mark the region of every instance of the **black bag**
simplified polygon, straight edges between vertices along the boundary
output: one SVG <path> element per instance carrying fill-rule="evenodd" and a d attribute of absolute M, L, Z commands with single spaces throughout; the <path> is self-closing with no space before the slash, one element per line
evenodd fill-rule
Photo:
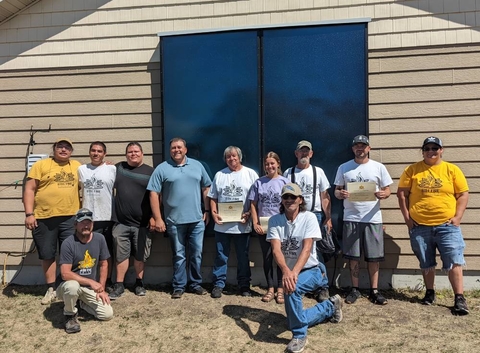
<path fill-rule="evenodd" d="M 336 243 L 334 240 L 333 228 L 329 233 L 327 230 L 327 226 L 325 225 L 323 226 L 322 227 L 322 239 L 317 241 L 316 243 L 317 249 L 317 251 L 319 251 L 323 254 L 334 254 L 336 251 Z"/>

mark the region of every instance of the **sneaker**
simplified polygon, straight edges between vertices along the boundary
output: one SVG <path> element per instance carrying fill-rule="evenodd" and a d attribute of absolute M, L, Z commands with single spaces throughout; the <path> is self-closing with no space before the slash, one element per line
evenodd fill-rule
<path fill-rule="evenodd" d="M 362 295 L 361 295 L 360 291 L 356 288 L 352 288 L 352 289 L 345 299 L 345 301 L 347 304 L 351 304 L 355 303 L 357 299 L 361 298 Z"/>
<path fill-rule="evenodd" d="M 204 295 L 206 295 L 208 293 L 207 290 L 200 286 L 198 286 L 191 290 L 192 293 L 203 296 Z"/>
<path fill-rule="evenodd" d="M 287 344 L 286 352 L 291 353 L 298 353 L 303 352 L 308 342 L 307 337 L 302 337 L 304 338 L 294 338 L 290 341 L 288 345 Z"/>
<path fill-rule="evenodd" d="M 241 287 L 240 290 L 240 295 L 244 297 L 251 297 L 252 295 L 252 294 L 249 287 Z"/>
<path fill-rule="evenodd" d="M 80 325 L 78 321 L 78 315 L 76 314 L 72 315 L 65 315 L 65 331 L 70 334 L 72 333 L 76 333 L 81 331 L 81 329 Z"/>
<path fill-rule="evenodd" d="M 314 299 L 319 303 L 320 303 L 328 299 L 329 299 L 330 295 L 329 296 L 329 291 L 328 287 L 320 287 L 314 294 Z"/>
<path fill-rule="evenodd" d="M 109 295 L 110 300 L 115 300 L 121 297 L 124 292 L 124 287 L 123 283 L 115 283 L 113 287 L 113 289 Z"/>
<path fill-rule="evenodd" d="M 145 296 L 146 294 L 146 289 L 144 287 L 139 285 L 140 286 L 136 286 L 134 291 L 137 296 Z"/>
<path fill-rule="evenodd" d="M 433 290 L 427 290 L 425 295 L 423 299 L 421 300 L 421 304 L 426 305 L 433 305 L 435 302 L 436 298 L 435 291 Z"/>
<path fill-rule="evenodd" d="M 177 289 L 175 290 L 174 290 L 171 296 L 171 299 L 180 299 L 183 295 L 183 290 Z"/>
<path fill-rule="evenodd" d="M 54 287 L 49 287 L 45 295 L 41 301 L 42 306 L 43 305 L 47 305 L 51 303 L 56 301 L 56 291 L 52 288 Z"/>
<path fill-rule="evenodd" d="M 465 297 L 462 295 L 461 297 L 460 295 L 455 297 L 454 310 L 458 315 L 465 315 L 469 314 L 469 310 L 467 305 Z"/>
<path fill-rule="evenodd" d="M 334 307 L 334 312 L 331 318 L 330 317 L 330 322 L 334 323 L 338 323 L 342 321 L 343 317 L 342 307 L 343 305 L 341 297 L 338 294 L 328 299 L 333 303 Z"/>
<path fill-rule="evenodd" d="M 385 305 L 389 302 L 387 300 L 380 292 L 376 291 L 372 291 L 369 296 L 369 299 L 372 303 L 380 305 Z"/>
<path fill-rule="evenodd" d="M 215 286 L 212 291 L 211 293 L 211 297 L 214 298 L 220 298 L 222 296 L 223 288 L 219 287 L 220 286 Z"/>

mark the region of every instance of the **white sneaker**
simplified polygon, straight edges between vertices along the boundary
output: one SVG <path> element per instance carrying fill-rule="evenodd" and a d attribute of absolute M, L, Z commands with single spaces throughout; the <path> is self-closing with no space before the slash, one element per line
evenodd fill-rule
<path fill-rule="evenodd" d="M 47 305 L 51 303 L 56 301 L 56 291 L 51 287 L 49 287 L 44 297 L 41 301 L 42 306 L 43 305 Z"/>

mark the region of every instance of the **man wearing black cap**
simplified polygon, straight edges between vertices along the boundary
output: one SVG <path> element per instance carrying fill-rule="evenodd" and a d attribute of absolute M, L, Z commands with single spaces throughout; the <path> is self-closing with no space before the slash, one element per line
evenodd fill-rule
<path fill-rule="evenodd" d="M 28 174 L 24 189 L 23 199 L 25 214 L 25 225 L 27 229 L 32 230 L 32 234 L 42 265 L 48 287 L 47 291 L 41 303 L 48 304 L 56 299 L 55 287 L 57 243 L 60 248 L 61 243 L 74 232 L 74 215 L 80 207 L 79 192 L 79 186 L 77 170 L 81 164 L 77 161 L 70 159 L 73 149 L 73 143 L 67 138 L 60 138 L 53 145 L 53 156 L 48 159 L 39 160 L 33 165 Z"/>
<path fill-rule="evenodd" d="M 113 316 L 113 312 L 108 295 L 105 291 L 105 286 L 107 275 L 108 265 L 107 261 L 110 257 L 105 239 L 101 234 L 93 232 L 93 214 L 89 209 L 83 208 L 76 213 L 75 220 L 75 234 L 67 238 L 62 244 L 59 263 L 61 280 L 57 290 L 58 296 L 64 301 L 65 329 L 66 333 L 75 333 L 81 330 L 77 317 L 78 316 L 77 299 L 81 308 L 100 320 L 110 320 Z"/>
<path fill-rule="evenodd" d="M 339 166 L 335 179 L 335 197 L 344 202 L 343 250 L 344 258 L 349 259 L 352 288 L 346 299 L 346 303 L 353 304 L 361 295 L 359 289 L 359 265 L 362 252 L 368 265 L 368 269 L 370 280 L 370 293 L 369 297 L 372 302 L 383 306 L 387 301 L 378 291 L 378 282 L 379 262 L 384 260 L 384 246 L 382 218 L 379 201 L 390 197 L 390 186 L 393 182 L 387 170 L 384 165 L 369 158 L 370 145 L 368 137 L 362 135 L 357 135 L 352 142 L 353 159 Z M 351 193 L 354 188 L 365 188 L 370 185 L 374 190 L 365 200 L 354 198 Z"/>
<path fill-rule="evenodd" d="M 282 199 L 280 209 L 280 213 L 270 218 L 268 224 L 268 231 L 266 240 L 270 242 L 275 260 L 282 272 L 282 281 L 285 294 L 285 307 L 288 326 L 292 333 L 293 337 L 287 347 L 286 352 L 302 352 L 307 344 L 307 328 L 328 320 L 333 323 L 338 323 L 343 319 L 341 298 L 338 294 L 323 301 L 310 308 L 304 309 L 302 298 L 307 292 L 316 292 L 328 283 L 325 266 L 317 260 L 315 241 L 321 239 L 321 232 L 315 215 L 306 210 L 305 201 L 300 188 L 297 184 L 290 183 L 283 186 L 281 195 Z"/>

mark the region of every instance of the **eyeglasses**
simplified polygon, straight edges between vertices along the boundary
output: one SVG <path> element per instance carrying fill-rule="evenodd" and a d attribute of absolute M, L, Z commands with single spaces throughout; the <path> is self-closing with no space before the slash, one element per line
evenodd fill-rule
<path fill-rule="evenodd" d="M 439 150 L 441 148 L 437 147 L 433 147 L 429 148 L 427 147 L 422 149 L 424 150 L 422 151 L 426 152 L 433 151 L 435 152 Z"/>
<path fill-rule="evenodd" d="M 285 200 L 296 200 L 298 196 L 293 195 L 289 194 L 286 194 L 282 196 L 282 199 Z"/>
<path fill-rule="evenodd" d="M 85 217 L 92 217 L 93 215 L 93 213 L 91 212 L 83 212 L 85 213 L 81 212 L 83 213 L 77 213 L 76 216 L 77 219 Z"/>
<path fill-rule="evenodd" d="M 62 144 L 57 144 L 55 147 L 55 148 L 60 150 L 64 148 L 64 149 L 68 150 L 72 150 L 72 147 L 70 145 Z"/>

